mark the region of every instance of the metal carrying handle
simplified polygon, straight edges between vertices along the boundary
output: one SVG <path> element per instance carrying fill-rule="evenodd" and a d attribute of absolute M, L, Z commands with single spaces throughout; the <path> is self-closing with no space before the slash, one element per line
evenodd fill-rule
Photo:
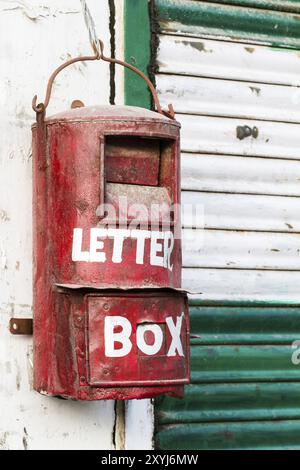
<path fill-rule="evenodd" d="M 52 89 L 54 80 L 59 73 L 65 68 L 72 64 L 77 62 L 84 61 L 103 60 L 103 61 L 121 65 L 131 70 L 144 79 L 148 86 L 151 92 L 153 99 L 154 104 L 157 112 L 170 118 L 174 120 L 174 112 L 173 107 L 170 103 L 168 106 L 168 111 L 163 111 L 159 101 L 157 93 L 152 83 L 146 75 L 135 67 L 123 61 L 105 56 L 103 50 L 104 52 L 104 46 L 103 42 L 99 38 L 98 43 L 98 47 L 93 42 L 93 48 L 96 55 L 90 56 L 83 56 L 74 58 L 64 63 L 57 68 L 52 74 L 49 79 L 47 86 L 45 99 L 44 103 L 37 104 L 37 95 L 34 96 L 32 102 L 32 107 L 34 111 L 38 114 L 43 113 L 44 116 L 47 107 L 48 107 L 51 96 Z"/>

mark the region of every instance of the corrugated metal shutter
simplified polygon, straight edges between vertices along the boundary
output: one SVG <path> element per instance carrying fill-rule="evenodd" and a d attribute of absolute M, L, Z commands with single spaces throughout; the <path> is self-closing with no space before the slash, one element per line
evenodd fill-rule
<path fill-rule="evenodd" d="M 254 306 L 233 304 L 223 305 L 204 304 L 198 305 L 195 301 L 191 307 L 191 324 L 193 337 L 191 343 L 192 384 L 186 388 L 186 394 L 183 401 L 165 397 L 156 401 L 156 446 L 163 449 L 267 449 L 300 448 L 300 367 L 291 363 L 292 342 L 300 337 L 300 306 L 276 305 L 268 307 L 264 304 Z"/>
<path fill-rule="evenodd" d="M 291 363 L 292 341 L 300 338 L 300 307 L 295 304 L 300 301 L 300 198 L 300 134 L 299 130 L 300 114 L 300 1 L 284 0 L 234 0 L 228 1 L 156 0 L 154 24 L 158 39 L 156 84 L 163 104 L 173 103 L 178 119 L 182 124 L 182 203 L 203 205 L 204 236 L 200 222 L 194 244 L 186 243 L 184 251 L 184 287 L 201 291 L 203 300 L 195 300 L 192 308 L 192 383 L 184 400 L 164 399 L 157 402 L 156 442 L 158 447 L 170 449 L 259 448 L 300 448 L 300 368 Z M 244 126 L 257 129 L 251 137 L 239 138 Z M 188 218 L 183 221 L 186 234 L 191 229 Z"/>

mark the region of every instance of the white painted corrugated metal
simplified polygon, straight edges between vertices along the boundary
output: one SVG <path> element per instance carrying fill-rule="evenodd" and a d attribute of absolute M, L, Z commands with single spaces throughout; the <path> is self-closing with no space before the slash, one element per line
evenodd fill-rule
<path fill-rule="evenodd" d="M 186 228 L 200 228 L 226 230 L 240 230 L 281 232 L 300 232 L 300 201 L 298 197 L 288 199 L 285 197 L 257 195 L 223 193 L 191 191 L 183 191 L 182 195 L 183 215 L 183 223 Z M 284 239 L 285 234 L 281 234 Z M 300 244 L 300 238 L 298 234 L 299 242 Z"/>
<path fill-rule="evenodd" d="M 261 269 L 300 270 L 300 239 L 299 234 L 273 233 L 249 231 L 217 230 L 202 230 L 184 229 L 183 234 L 184 247 L 183 260 L 183 264 L 188 267 L 211 268 Z"/>
<path fill-rule="evenodd" d="M 182 123 L 182 148 L 184 151 L 195 152 L 254 156 L 279 158 L 284 159 L 300 159 L 300 133 L 298 124 L 243 119 L 206 116 L 178 114 L 177 119 Z M 257 138 L 246 138 L 242 140 L 237 138 L 237 126 L 249 126 L 250 128 L 257 127 L 259 132 Z M 230 108 L 230 101 L 228 105 Z"/>
<path fill-rule="evenodd" d="M 233 299 L 237 300 L 250 299 L 254 301 L 259 300 L 274 302 L 274 300 L 287 302 L 291 301 L 299 301 L 300 271 L 266 270 L 255 270 L 211 268 L 183 268 L 183 282 L 185 287 L 202 294 L 201 297 L 210 300 L 216 300 Z M 197 293 L 194 297 L 198 297 Z"/>
<path fill-rule="evenodd" d="M 283 122 L 294 122 L 299 123 L 300 119 L 300 88 L 295 86 L 287 86 L 268 84 L 259 84 L 255 82 L 245 82 L 234 80 L 229 80 L 206 78 L 202 78 L 200 83 L 199 77 L 173 76 L 171 82 L 168 74 L 160 74 L 157 78 L 157 88 L 162 97 L 162 102 L 165 106 L 171 102 L 178 113 L 211 116 L 221 116 L 276 121 Z M 276 100 L 274 95 L 276 92 Z"/>
<path fill-rule="evenodd" d="M 157 61 L 159 68 L 159 72 L 174 75 L 185 75 L 233 80 L 252 81 L 262 83 L 270 83 L 284 85 L 300 85 L 300 69 L 299 50 L 271 48 L 267 46 L 208 39 L 203 37 L 199 38 L 161 34 Z"/>
<path fill-rule="evenodd" d="M 223 155 L 188 153 L 181 153 L 182 179 L 182 189 L 188 190 L 233 193 L 296 196 L 300 196 L 300 161 L 265 158 L 258 158 L 243 156 L 234 156 L 226 155 L 225 159 Z"/>
<path fill-rule="evenodd" d="M 183 282 L 185 287 L 201 292 L 206 299 L 293 300 L 300 299 L 300 183 L 300 73 L 299 51 L 221 40 L 174 35 L 165 30 L 160 36 L 157 60 L 158 70 L 156 77 L 157 88 L 163 105 L 173 103 L 177 117 L 182 125 L 182 186 L 184 250 L 183 256 L 184 270 Z M 237 126 L 257 127 L 258 135 L 238 139 Z M 198 218 L 194 221 L 195 205 Z"/>

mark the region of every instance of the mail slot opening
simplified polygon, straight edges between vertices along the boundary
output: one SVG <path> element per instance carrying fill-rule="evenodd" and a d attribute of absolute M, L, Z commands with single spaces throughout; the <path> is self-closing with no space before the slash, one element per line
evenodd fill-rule
<path fill-rule="evenodd" d="M 138 218 L 142 224 L 147 223 L 151 220 L 152 223 L 174 224 L 174 213 L 171 205 L 176 202 L 177 186 L 173 176 L 177 172 L 176 145 L 176 140 L 122 135 L 106 135 L 104 145 L 104 153 L 105 183 L 104 198 L 105 204 L 113 206 L 116 210 L 116 220 L 127 221 Z M 122 212 L 124 205 L 127 211 L 126 215 Z M 124 200 L 126 205 L 119 202 Z M 104 211 L 100 216 L 104 216 Z M 114 216 L 109 218 L 113 220 Z"/>
<path fill-rule="evenodd" d="M 115 183 L 135 184 L 153 186 L 158 186 L 159 180 L 160 144 L 160 140 L 131 136 L 107 136 L 105 140 L 105 164 L 106 182 Z"/>

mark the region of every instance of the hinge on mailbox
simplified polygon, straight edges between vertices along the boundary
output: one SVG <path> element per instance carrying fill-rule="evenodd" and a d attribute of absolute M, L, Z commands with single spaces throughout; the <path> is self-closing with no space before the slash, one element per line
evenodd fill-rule
<path fill-rule="evenodd" d="M 32 335 L 33 333 L 33 319 L 31 318 L 11 318 L 9 324 L 9 329 L 11 334 L 18 335 Z"/>

